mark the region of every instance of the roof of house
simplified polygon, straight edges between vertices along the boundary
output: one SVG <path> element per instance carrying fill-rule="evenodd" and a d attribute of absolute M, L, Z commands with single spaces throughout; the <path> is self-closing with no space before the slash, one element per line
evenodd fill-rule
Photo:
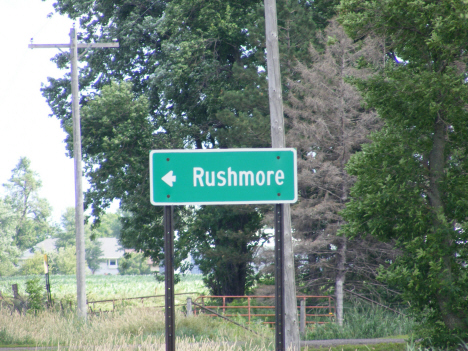
<path fill-rule="evenodd" d="M 100 238 L 96 239 L 101 243 L 101 248 L 103 252 L 102 258 L 107 259 L 117 259 L 123 257 L 124 253 L 124 249 L 120 245 L 117 238 Z M 35 251 L 40 250 L 44 251 L 45 253 L 52 252 L 56 249 L 55 244 L 58 238 L 49 238 L 35 245 L 34 247 L 23 252 L 22 256 L 18 259 L 25 260 L 33 256 Z"/>
<path fill-rule="evenodd" d="M 124 249 L 121 247 L 116 238 L 98 238 L 97 240 L 101 242 L 101 248 L 103 252 L 102 258 L 119 258 L 123 257 L 124 253 Z"/>

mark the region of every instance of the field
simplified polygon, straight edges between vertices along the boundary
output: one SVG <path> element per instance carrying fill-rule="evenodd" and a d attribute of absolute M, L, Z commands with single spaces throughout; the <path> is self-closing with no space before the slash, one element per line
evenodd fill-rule
<path fill-rule="evenodd" d="M 50 280 L 53 299 L 57 303 L 54 310 L 34 312 L 21 316 L 0 305 L 0 346 L 22 345 L 75 347 L 81 350 L 111 350 L 123 347 L 142 350 L 164 350 L 164 310 L 154 306 L 164 306 L 163 298 L 142 300 L 120 301 L 120 299 L 164 294 L 164 283 L 157 282 L 153 276 L 86 276 L 88 302 L 114 299 L 115 303 L 95 303 L 94 311 L 112 311 L 104 313 L 90 313 L 86 324 L 77 319 L 74 310 L 76 291 L 75 276 L 51 276 Z M 184 276 L 175 287 L 176 296 L 177 313 L 176 318 L 177 350 L 241 350 L 264 351 L 274 349 L 274 329 L 264 325 L 259 321 L 247 325 L 255 334 L 218 318 L 211 318 L 206 316 L 186 317 L 183 312 L 187 296 L 193 297 L 207 293 L 200 276 Z M 410 334 L 414 322 L 410 318 L 397 316 L 380 309 L 354 305 L 346 311 L 344 328 L 339 328 L 334 324 L 308 328 L 305 339 L 371 338 Z M 367 350 L 424 351 L 413 344 L 383 344 L 364 346 L 352 345 L 328 348 L 325 350 Z M 0 290 L 7 299 L 12 295 L 11 284 L 18 284 L 19 294 L 25 296 L 26 281 L 34 277 L 28 276 L 0 278 Z M 241 317 L 233 319 L 245 326 L 245 321 Z M 57 302 L 62 302 L 62 310 Z M 43 283 L 45 278 L 39 277 Z M 311 348 L 302 350 L 317 350 Z"/>
<path fill-rule="evenodd" d="M 156 306 L 161 306 L 165 303 L 163 297 L 150 299 L 138 300 L 134 300 L 122 302 L 118 299 L 149 296 L 164 295 L 164 282 L 157 282 L 153 275 L 139 275 L 133 276 L 123 275 L 88 275 L 86 278 L 87 301 L 115 300 L 115 307 L 123 305 Z M 65 305 L 73 304 L 76 300 L 76 277 L 73 275 L 68 276 L 56 275 L 50 275 L 50 281 L 52 297 L 55 302 Z M 175 294 L 185 294 L 183 295 L 176 295 L 175 302 L 177 306 L 185 303 L 187 297 L 194 297 L 203 294 L 208 294 L 199 275 L 185 275 L 175 287 Z M 16 276 L 14 277 L 0 277 L 0 292 L 6 296 L 12 296 L 12 284 L 18 284 L 18 290 L 20 295 L 25 295 L 26 281 L 38 277 L 36 276 Z M 112 310 L 114 305 L 111 301 L 110 303 L 101 303 L 89 304 L 95 310 Z M 41 280 L 45 283 L 44 277 L 40 276 Z"/>

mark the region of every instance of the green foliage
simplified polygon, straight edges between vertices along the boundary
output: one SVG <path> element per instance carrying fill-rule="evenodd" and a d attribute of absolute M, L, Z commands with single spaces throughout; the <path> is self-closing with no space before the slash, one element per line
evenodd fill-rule
<path fill-rule="evenodd" d="M 368 104 L 376 109 L 386 124 L 383 130 L 372 136 L 373 144 L 364 146 L 362 152 L 353 157 L 347 171 L 358 178 L 351 194 L 353 199 L 342 215 L 350 222 L 343 231 L 348 235 L 354 236 L 365 232 L 383 240 L 395 239 L 402 254 L 387 270 L 381 269 L 381 279 L 400 288 L 420 323 L 417 336 L 424 338 L 425 345 L 450 347 L 468 339 L 468 302 L 465 295 L 468 290 L 468 252 L 466 248 L 468 233 L 462 229 L 468 212 L 468 161 L 466 143 L 468 128 L 466 69 L 468 44 L 467 37 L 468 24 L 464 18 L 468 10 L 468 4 L 463 1 L 436 2 L 343 0 L 340 6 L 342 13 L 341 19 L 348 31 L 357 38 L 367 35 L 380 35 L 389 42 L 389 57 L 403 59 L 404 63 L 394 64 L 388 63 L 385 71 L 366 81 L 355 80 L 355 84 L 363 92 Z"/>
<path fill-rule="evenodd" d="M 0 346 L 14 346 L 12 347 L 21 346 L 25 346 L 25 345 L 29 346 L 34 347 L 35 345 L 33 338 L 29 335 L 18 337 L 11 335 L 8 331 L 6 327 L 1 327 L 0 330 Z"/>
<path fill-rule="evenodd" d="M 54 246 L 58 249 L 76 245 L 75 216 L 75 207 L 69 207 L 62 213 L 61 220 L 61 230 L 57 231 L 56 235 L 57 239 Z"/>
<path fill-rule="evenodd" d="M 64 248 L 63 247 L 58 249 L 57 252 L 50 255 L 49 264 L 50 269 L 53 274 L 60 274 L 67 275 L 76 274 L 76 250 L 75 246 L 69 246 Z"/>
<path fill-rule="evenodd" d="M 143 253 L 127 253 L 119 262 L 118 271 L 119 269 L 119 274 L 124 275 L 131 275 L 150 274 L 151 272 L 150 266 L 147 263 L 147 259 Z"/>
<path fill-rule="evenodd" d="M 0 277 L 12 275 L 16 272 L 15 264 L 17 258 L 20 254 L 20 252 L 14 244 L 15 226 L 15 215 L 11 206 L 1 199 L 0 200 Z"/>
<path fill-rule="evenodd" d="M 45 199 L 38 197 L 38 192 L 41 186 L 41 182 L 37 173 L 31 170 L 31 163 L 29 159 L 25 157 L 21 157 L 18 163 L 12 171 L 12 175 L 8 182 L 2 185 L 6 188 L 6 196 L 4 200 L 11 208 L 14 215 L 12 219 L 14 224 L 14 232 L 13 236 L 14 244 L 21 250 L 29 249 L 42 240 L 49 234 L 53 234 L 54 228 L 48 223 L 51 212 L 51 207 Z"/>
<path fill-rule="evenodd" d="M 22 275 L 37 275 L 44 274 L 44 254 L 40 251 L 36 251 L 33 256 L 32 256 L 24 261 L 21 265 L 19 272 Z"/>
<path fill-rule="evenodd" d="M 106 261 L 104 260 L 106 259 L 101 258 L 103 254 L 101 242 L 100 243 L 97 239 L 96 241 L 88 241 L 85 250 L 85 259 L 88 267 L 91 271 L 93 275 L 99 268 L 101 263 Z"/>
<path fill-rule="evenodd" d="M 86 42 L 117 38 L 121 47 L 117 50 L 91 50 L 84 55 L 86 66 L 80 73 L 82 113 L 83 156 L 85 163 L 85 171 L 91 186 L 85 197 L 86 207 L 91 206 L 93 216 L 99 219 L 115 198 L 120 200 L 122 215 L 121 241 L 124 246 L 150 255 L 155 262 L 163 258 L 162 208 L 148 207 L 149 187 L 148 149 L 255 147 L 270 147 L 270 133 L 265 54 L 263 3 L 257 0 L 206 1 L 202 0 L 156 1 L 139 0 L 134 4 L 124 4 L 117 6 L 111 2 L 100 0 L 91 3 L 74 0 L 58 0 L 54 6 L 57 11 L 80 21 L 82 40 Z M 283 65 L 290 64 L 296 55 L 306 56 L 309 43 L 315 36 L 315 20 L 323 25 L 333 12 L 331 8 L 335 1 L 321 0 L 313 3 L 288 1 L 280 4 L 282 36 L 282 52 L 287 52 L 288 62 L 283 61 Z M 62 126 L 67 132 L 68 150 L 72 150 L 69 76 L 59 79 L 51 79 L 43 91 L 54 113 L 62 122 Z M 247 270 L 235 264 L 216 268 L 225 272 L 230 269 L 230 276 L 240 275 L 238 283 L 247 284 Z M 176 243 L 175 263 L 179 266 L 189 251 L 185 239 Z M 181 231 L 187 230 L 185 209 L 181 207 L 175 210 L 175 228 Z M 65 55 L 60 54 L 54 59 L 61 68 L 68 63 Z M 251 217 L 260 216 L 255 207 L 250 207 Z M 206 258 L 212 264 L 223 264 L 228 262 Z M 242 241 L 252 237 L 252 233 L 244 232 Z M 213 245 L 227 240 L 213 237 Z M 229 224 L 220 233 L 227 233 L 233 225 Z M 250 257 L 240 252 L 241 261 Z M 228 249 L 222 244 L 219 254 Z M 126 79 L 129 83 L 114 83 Z M 199 250 L 201 261 L 205 254 Z M 255 237 L 252 246 L 258 245 Z"/>
<path fill-rule="evenodd" d="M 397 335 L 406 335 L 411 334 L 415 326 L 415 322 L 413 318 L 404 316 L 391 312 L 379 307 L 374 307 L 358 304 L 345 306 L 343 327 L 339 327 L 336 323 L 331 323 L 319 325 L 314 325 L 314 328 L 308 329 L 305 338 L 307 340 L 349 339 L 366 339 L 387 337 Z"/>
<path fill-rule="evenodd" d="M 90 238 L 93 240 L 96 238 L 112 237 L 116 238 L 120 238 L 122 228 L 122 224 L 120 220 L 121 212 L 120 214 L 120 210 L 118 213 L 107 213 L 103 214 L 99 220 L 99 222 L 95 222 L 93 227 L 92 225 L 92 230 Z"/>
<path fill-rule="evenodd" d="M 43 310 L 45 305 L 45 289 L 39 277 L 26 281 L 26 288 L 25 290 L 28 295 L 28 299 L 27 301 L 28 305 L 28 309 L 34 311 Z"/>
<path fill-rule="evenodd" d="M 155 280 L 153 275 L 88 275 L 86 279 L 87 298 L 89 301 L 125 298 L 160 295 L 164 293 L 164 282 L 159 283 Z M 76 275 L 61 275 L 51 274 L 50 277 L 51 290 L 54 301 L 71 301 L 76 303 Z M 176 293 L 182 293 L 195 292 L 200 295 L 208 295 L 208 291 L 203 283 L 201 275 L 183 275 L 180 282 L 175 287 Z M 34 276 L 17 276 L 13 277 L 0 277 L 0 290 L 2 293 L 11 292 L 11 284 L 18 284 L 19 295 L 24 295 L 26 281 L 35 278 Z M 176 298 L 176 304 L 185 304 L 187 296 L 179 294 Z M 156 306 L 163 302 L 163 297 L 159 300 L 154 300 Z M 138 299 L 136 304 L 141 306 L 141 302 Z M 112 309 L 112 302 L 109 307 Z"/>
<path fill-rule="evenodd" d="M 322 347 L 318 348 L 314 348 L 313 351 L 370 351 L 368 350 L 377 351 L 410 351 L 407 346 L 403 343 L 380 343 L 382 344 L 362 345 L 355 345 L 353 344 L 322 348 Z M 416 351 L 421 351 L 420 349 Z"/>
<path fill-rule="evenodd" d="M 267 240 L 267 235 L 262 230 L 262 217 L 260 211 L 252 211 L 251 206 L 240 205 L 236 206 L 206 206 L 196 210 L 195 219 L 189 224 L 187 233 L 181 233 L 181 242 L 187 242 L 186 246 L 191 247 L 194 259 L 203 273 L 205 283 L 213 295 L 244 295 L 249 288 L 253 286 L 254 280 L 254 272 L 252 268 L 253 257 L 259 246 Z"/>

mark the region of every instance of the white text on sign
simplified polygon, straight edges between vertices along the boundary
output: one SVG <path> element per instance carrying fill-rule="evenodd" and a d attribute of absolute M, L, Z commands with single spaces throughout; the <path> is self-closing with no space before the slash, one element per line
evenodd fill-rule
<path fill-rule="evenodd" d="M 273 171 L 269 170 L 265 172 L 259 171 L 255 174 L 251 171 L 232 171 L 231 167 L 227 168 L 227 172 L 223 171 L 206 171 L 200 167 L 193 167 L 193 183 L 194 187 L 200 186 L 202 187 L 206 185 L 209 186 L 239 186 L 252 186 L 256 185 L 261 186 L 265 185 L 268 186 L 272 185 L 273 180 L 278 185 L 282 185 L 285 177 L 282 170 Z"/>

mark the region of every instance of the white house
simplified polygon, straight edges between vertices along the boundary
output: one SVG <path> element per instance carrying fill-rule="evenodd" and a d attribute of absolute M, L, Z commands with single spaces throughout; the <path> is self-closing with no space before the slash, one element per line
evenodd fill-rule
<path fill-rule="evenodd" d="M 94 273 L 99 275 L 110 274 L 119 274 L 118 269 L 119 264 L 119 260 L 123 257 L 124 253 L 124 249 L 119 245 L 117 238 L 99 238 L 95 240 L 100 241 L 103 254 L 101 257 L 105 261 L 100 264 L 100 268 Z M 19 259 L 20 264 L 29 258 L 33 256 L 35 251 L 40 250 L 46 253 L 50 253 L 56 250 L 55 243 L 57 239 L 47 239 L 37 244 L 32 248 L 23 252 L 23 255 Z"/>

